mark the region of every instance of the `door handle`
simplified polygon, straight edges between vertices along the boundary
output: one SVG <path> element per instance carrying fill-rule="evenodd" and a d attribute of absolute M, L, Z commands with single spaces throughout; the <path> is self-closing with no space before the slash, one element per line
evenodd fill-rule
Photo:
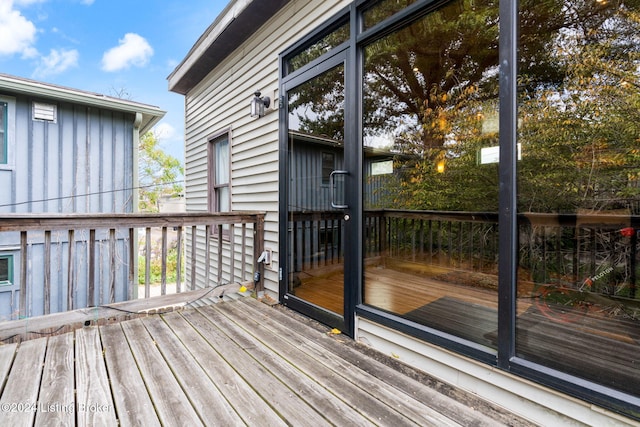
<path fill-rule="evenodd" d="M 348 205 L 344 204 L 335 204 L 335 176 L 338 175 L 349 175 L 349 171 L 343 170 L 335 170 L 330 173 L 330 199 L 331 207 L 335 209 L 348 209 Z"/>

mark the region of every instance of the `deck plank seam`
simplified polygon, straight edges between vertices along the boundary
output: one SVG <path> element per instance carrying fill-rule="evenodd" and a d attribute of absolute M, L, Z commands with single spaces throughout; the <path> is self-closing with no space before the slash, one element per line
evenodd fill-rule
<path fill-rule="evenodd" d="M 169 327 L 162 317 L 150 319 L 150 318 L 143 319 L 142 322 L 150 336 L 155 342 L 161 344 L 156 347 L 174 376 L 182 391 L 202 421 L 206 424 L 208 419 L 213 417 L 207 417 L 210 408 L 206 401 L 197 401 L 202 400 L 197 391 L 192 389 L 187 381 L 186 372 L 189 372 L 189 375 L 194 376 L 193 372 L 189 370 L 184 361 L 189 360 L 195 364 L 192 370 L 201 369 L 197 364 L 194 357 L 183 346 L 181 342 Z M 222 398 L 223 402 L 220 406 L 216 405 L 219 411 L 217 415 L 222 418 L 223 414 L 230 415 L 225 420 L 229 419 L 231 414 L 238 416 L 237 411 L 233 407 L 220 392 L 216 385 L 202 371 L 200 376 L 195 375 L 195 381 L 199 381 L 201 386 L 206 386 L 207 389 L 213 388 L 218 393 L 211 393 L 210 397 Z M 180 353 L 179 357 L 172 357 L 171 352 L 176 353 Z M 186 374 L 182 374 L 183 370 Z"/>
<path fill-rule="evenodd" d="M 349 397 L 343 396 L 335 396 L 351 405 L 354 410 L 363 411 L 362 404 L 354 403 L 353 399 L 359 396 L 362 402 L 366 402 L 373 398 L 377 400 L 381 406 L 388 408 L 387 416 L 394 416 L 399 417 L 394 423 L 401 423 L 403 419 L 418 424 L 430 421 L 434 425 L 457 425 L 457 423 L 452 423 L 450 419 L 446 419 L 435 412 L 421 402 L 412 399 L 412 404 L 408 408 L 397 400 L 397 394 L 390 391 L 381 383 L 374 380 L 369 386 L 363 385 L 362 381 L 372 381 L 371 377 L 365 376 L 355 378 L 349 373 L 351 366 L 345 363 L 335 354 L 323 354 L 316 349 L 305 353 L 299 357 L 310 357 L 317 363 L 322 365 L 341 379 L 341 385 L 335 389 L 350 388 Z M 229 310 L 236 312 L 236 320 L 242 320 L 240 309 L 235 305 L 223 305 L 219 307 L 205 309 L 208 313 L 218 308 L 222 312 Z M 273 336 L 277 339 L 283 340 L 283 331 L 288 329 L 279 323 L 283 330 L 277 331 L 271 331 Z M 363 416 L 377 418 L 385 414 L 375 413 L 363 414 Z M 336 365 L 329 364 L 323 359 L 330 356 Z M 391 402 L 396 403 L 404 408 L 404 411 L 399 411 Z M 293 346 L 293 350 L 305 347 L 296 342 Z M 256 323 L 256 330 L 263 326 L 255 319 L 250 319 Z M 432 417 L 425 416 L 426 412 L 432 412 Z M 287 358 L 286 354 L 279 353 L 280 357 Z M 254 331 L 250 331 L 255 337 L 259 335 Z M 314 376 L 306 371 L 306 375 Z M 416 409 L 421 407 L 422 413 Z M 412 418 L 406 413 L 412 413 Z M 243 324 L 241 327 L 246 328 Z"/>
<path fill-rule="evenodd" d="M 206 333 L 205 337 L 215 349 L 219 349 L 227 354 L 220 354 L 226 362 L 230 364 L 240 377 L 250 384 L 260 398 L 264 400 L 287 424 L 316 426 L 328 424 L 322 414 L 318 414 L 315 410 L 304 401 L 304 405 L 299 405 L 293 410 L 286 403 L 292 403 L 295 392 L 276 375 L 253 358 L 247 351 L 226 335 L 222 329 L 209 317 L 197 311 L 186 311 L 181 314 L 201 331 Z M 236 358 L 231 361 L 232 356 Z"/>
<path fill-rule="evenodd" d="M 230 327 L 239 329 L 249 336 L 245 340 L 250 342 L 239 343 L 234 337 L 238 337 L 238 333 L 226 334 L 240 346 L 242 346 L 249 355 L 278 378 L 294 393 L 318 412 L 331 423 L 344 422 L 349 418 L 354 425 L 363 425 L 365 419 L 373 425 L 373 421 L 349 404 L 339 395 L 319 381 L 298 365 L 290 360 L 288 355 L 274 349 L 266 342 L 261 341 L 258 337 L 249 333 L 239 324 L 230 319 L 224 321 L 216 317 L 216 324 L 224 323 L 225 328 L 221 330 L 226 332 Z M 342 413 L 343 419 L 331 419 L 331 413 Z M 202 312 L 206 317 L 216 308 L 212 308 Z M 339 403 L 333 402 L 327 399 L 327 395 L 334 397 Z M 301 393 L 300 388 L 304 388 L 308 394 Z M 346 412 L 358 414 L 355 418 Z M 324 406 L 322 413 L 318 408 Z M 249 345 L 254 341 L 257 345 Z"/>
<path fill-rule="evenodd" d="M 276 417 L 274 409 L 261 399 L 262 406 L 255 401 L 255 390 L 242 377 L 238 377 L 235 369 L 216 351 L 195 326 L 180 313 L 172 313 L 164 316 L 164 320 L 183 343 L 210 380 L 215 384 L 228 401 L 236 405 L 240 402 L 253 400 L 253 404 L 249 407 L 242 407 L 242 411 L 238 411 L 241 418 L 247 425 L 251 425 L 253 416 L 263 420 L 268 418 L 270 414 Z M 184 331 L 176 328 L 176 324 L 182 322 L 190 326 L 194 340 L 188 344 L 186 340 L 190 337 L 184 335 Z M 233 376 L 233 387 L 220 388 L 217 379 L 224 384 L 228 384 L 229 376 Z M 212 366 L 213 362 L 212 354 L 216 355 L 221 365 Z M 277 414 L 277 420 L 285 425 L 281 417 Z M 272 418 L 264 424 L 275 424 Z M 206 357 L 200 357 L 203 351 L 206 352 Z"/>
<path fill-rule="evenodd" d="M 347 346 L 339 336 L 333 337 L 328 328 L 324 334 L 317 329 L 300 321 L 300 327 L 295 334 L 283 327 L 281 321 L 289 318 L 289 313 L 285 314 L 275 309 L 270 317 L 274 319 L 274 332 L 288 341 L 294 346 L 309 345 L 309 340 L 304 341 L 299 334 L 303 330 L 317 338 L 311 343 L 319 349 L 326 349 L 336 356 L 336 363 L 343 363 L 348 367 L 356 367 L 381 382 L 410 397 L 416 402 L 416 407 L 426 406 L 431 411 L 441 415 L 454 422 L 467 422 L 464 418 L 459 417 L 460 412 L 451 409 L 451 405 L 468 412 L 469 407 L 459 404 L 454 400 L 405 375 L 390 367 L 367 357 L 368 364 L 361 363 L 364 354 L 360 351 Z M 257 301 L 242 301 L 253 312 L 258 315 L 264 314 L 262 308 Z M 400 387 L 394 382 L 384 381 L 381 372 L 391 372 L 394 377 L 404 379 Z M 495 421 L 477 412 L 477 418 L 483 419 L 486 424 L 491 424 Z M 434 402 L 443 403 L 434 407 L 421 403 L 425 401 Z M 372 364 L 378 367 L 377 371 L 364 369 Z M 416 390 L 422 390 L 421 398 L 414 397 Z M 319 356 L 319 363 L 325 363 Z"/>

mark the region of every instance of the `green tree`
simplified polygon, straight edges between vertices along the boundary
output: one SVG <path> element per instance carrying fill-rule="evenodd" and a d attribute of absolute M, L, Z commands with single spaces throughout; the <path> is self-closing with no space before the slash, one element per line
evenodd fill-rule
<path fill-rule="evenodd" d="M 174 157 L 164 152 L 160 146 L 157 135 L 150 131 L 141 137 L 138 151 L 139 173 L 139 209 L 143 212 L 158 212 L 158 199 L 162 196 L 177 195 L 183 192 L 182 178 L 183 176 L 183 168 L 181 162 Z"/>

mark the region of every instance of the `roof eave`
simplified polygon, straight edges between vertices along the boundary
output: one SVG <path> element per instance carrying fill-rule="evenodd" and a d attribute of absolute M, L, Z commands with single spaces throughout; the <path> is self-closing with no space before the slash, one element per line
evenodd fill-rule
<path fill-rule="evenodd" d="M 0 91 L 23 94 L 50 99 L 64 100 L 68 102 L 125 112 L 142 114 L 141 133 L 151 129 L 153 126 L 163 118 L 166 112 L 155 106 L 103 95 L 35 81 L 4 74 L 0 74 Z"/>
<path fill-rule="evenodd" d="M 168 77 L 169 90 L 183 95 L 189 92 L 194 87 L 221 62 L 225 59 L 283 7 L 292 0 L 232 0 L 194 45 L 185 58 Z"/>

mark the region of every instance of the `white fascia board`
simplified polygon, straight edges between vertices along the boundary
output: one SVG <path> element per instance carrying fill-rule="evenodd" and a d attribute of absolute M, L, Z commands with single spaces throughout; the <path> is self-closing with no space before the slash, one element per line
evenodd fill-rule
<path fill-rule="evenodd" d="M 111 110 L 142 114 L 143 117 L 140 129 L 141 133 L 151 129 L 167 113 L 158 107 L 103 95 L 39 82 L 31 80 L 0 74 L 0 92 L 4 90 L 10 93 L 17 93 L 26 94 L 33 96 L 98 107 Z"/>
<path fill-rule="evenodd" d="M 216 40 L 225 29 L 232 23 L 253 0 L 232 0 L 218 16 L 194 45 L 183 60 L 169 76 L 168 81 L 170 89 L 175 86 L 176 82 L 180 81 L 189 70 Z"/>

